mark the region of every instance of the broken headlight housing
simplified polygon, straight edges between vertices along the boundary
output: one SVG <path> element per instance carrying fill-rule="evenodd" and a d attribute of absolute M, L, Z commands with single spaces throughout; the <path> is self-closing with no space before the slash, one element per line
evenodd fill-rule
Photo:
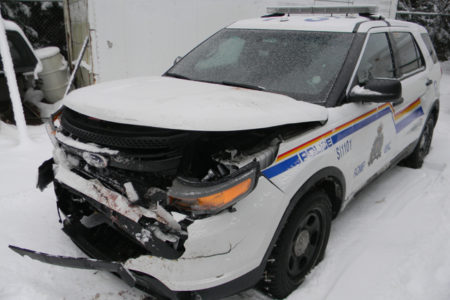
<path fill-rule="evenodd" d="M 56 138 L 57 127 L 59 127 L 62 110 L 61 108 L 56 111 L 56 112 L 52 114 L 48 121 L 46 122 L 45 127 L 48 135 L 53 145 L 56 146 L 58 145 Z"/>
<path fill-rule="evenodd" d="M 233 173 L 214 182 L 202 182 L 179 177 L 174 180 L 173 184 L 168 193 L 169 204 L 182 211 L 189 211 L 193 215 L 215 214 L 225 209 L 232 207 L 235 203 L 248 195 L 253 190 L 256 185 L 259 171 L 259 165 L 255 160 L 238 171 Z"/>

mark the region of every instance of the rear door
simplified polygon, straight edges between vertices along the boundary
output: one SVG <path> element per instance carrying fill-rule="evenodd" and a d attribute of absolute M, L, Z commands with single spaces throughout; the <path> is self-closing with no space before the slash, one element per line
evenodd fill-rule
<path fill-rule="evenodd" d="M 436 52 L 433 46 L 433 44 L 429 35 L 427 32 L 420 32 L 420 36 L 417 40 L 420 46 L 425 57 L 426 67 L 428 74 L 433 81 L 434 93 L 434 99 L 439 99 L 439 85 L 442 73 Z M 423 45 L 420 43 L 423 42 Z"/>
<path fill-rule="evenodd" d="M 414 35 L 405 28 L 390 28 L 390 37 L 394 52 L 395 61 L 397 72 L 397 78 L 401 81 L 403 102 L 394 107 L 394 113 L 393 117 L 395 124 L 395 128 L 397 137 L 393 146 L 396 152 L 400 153 L 408 146 L 413 146 L 415 141 L 419 138 L 424 120 L 424 106 L 431 102 L 430 98 L 433 98 L 433 81 L 427 75 L 424 56 L 420 48 Z"/>

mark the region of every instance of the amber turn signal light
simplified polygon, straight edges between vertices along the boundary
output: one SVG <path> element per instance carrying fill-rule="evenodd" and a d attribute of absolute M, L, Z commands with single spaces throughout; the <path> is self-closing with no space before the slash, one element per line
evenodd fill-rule
<path fill-rule="evenodd" d="M 231 206 L 251 192 L 256 184 L 256 168 L 246 168 L 237 174 L 217 183 L 204 183 L 192 182 L 178 178 L 174 183 L 168 194 L 170 204 L 180 209 L 190 211 L 193 215 L 208 214 L 213 214 Z"/>

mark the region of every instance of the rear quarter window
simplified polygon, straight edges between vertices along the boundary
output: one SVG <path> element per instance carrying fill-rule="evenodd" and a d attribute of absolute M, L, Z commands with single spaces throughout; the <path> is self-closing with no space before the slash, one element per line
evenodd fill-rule
<path fill-rule="evenodd" d="M 429 53 L 432 58 L 434 64 L 438 62 L 437 54 L 436 53 L 431 40 L 428 34 L 429 33 L 422 33 L 421 36 L 426 46 Z"/>
<path fill-rule="evenodd" d="M 392 35 L 393 40 L 397 53 L 398 67 L 400 71 L 401 75 L 403 75 L 417 71 L 425 66 L 424 60 L 419 48 L 411 33 L 407 32 L 393 32 Z"/>

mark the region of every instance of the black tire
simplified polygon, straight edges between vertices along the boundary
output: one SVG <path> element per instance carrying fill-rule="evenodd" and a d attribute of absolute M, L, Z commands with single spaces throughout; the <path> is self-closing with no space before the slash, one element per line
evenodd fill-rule
<path fill-rule="evenodd" d="M 433 135 L 433 131 L 435 126 L 435 118 L 433 114 L 431 114 L 426 121 L 420 137 L 418 142 L 413 152 L 406 158 L 400 163 L 400 165 L 416 169 L 421 168 L 423 164 L 424 159 L 429 152 L 432 139 Z"/>
<path fill-rule="evenodd" d="M 263 283 L 264 289 L 272 296 L 276 298 L 285 298 L 303 282 L 305 277 L 323 257 L 324 255 L 330 231 L 332 215 L 331 203 L 326 193 L 322 191 L 315 191 L 304 196 L 291 214 L 271 254 L 266 267 L 265 279 Z"/>

